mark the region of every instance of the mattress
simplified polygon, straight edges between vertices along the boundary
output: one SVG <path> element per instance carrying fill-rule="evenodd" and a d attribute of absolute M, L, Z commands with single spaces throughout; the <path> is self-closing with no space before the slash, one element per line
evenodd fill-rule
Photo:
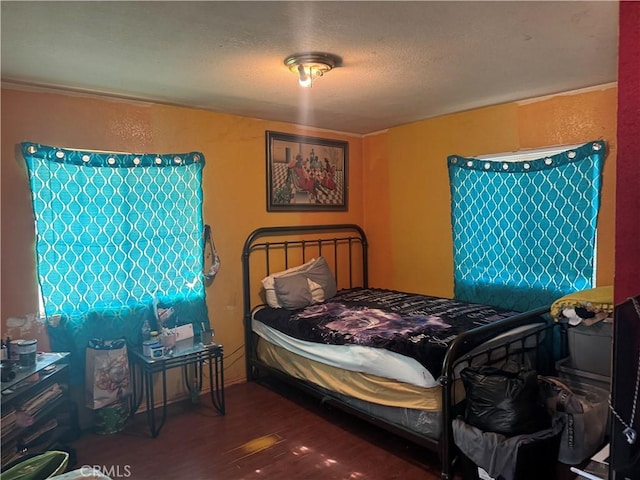
<path fill-rule="evenodd" d="M 479 304 L 473 304 L 450 299 L 377 288 L 355 288 L 341 291 L 327 301 L 295 310 L 267 307 L 254 313 L 254 318 L 294 338 L 315 343 L 334 345 L 357 345 L 382 349 L 415 359 L 431 373 L 431 379 L 437 379 L 441 374 L 443 361 L 450 345 L 459 334 L 516 315 L 517 312 Z"/>
<path fill-rule="evenodd" d="M 442 388 L 436 377 L 420 362 L 415 358 L 382 348 L 360 344 L 327 344 L 299 338 L 288 334 L 259 320 L 275 313 L 283 319 L 295 313 L 281 309 L 274 309 L 266 306 L 255 310 L 252 320 L 252 330 L 258 337 L 255 353 L 261 362 L 293 378 L 313 384 L 316 389 L 366 414 L 431 439 L 439 439 L 442 426 Z M 505 352 L 512 354 L 534 346 L 539 339 L 532 337 L 522 342 L 522 337 L 531 329 L 537 329 L 539 324 L 534 322 L 498 336 L 473 350 L 461 360 L 454 371 L 453 405 L 464 399 L 464 390 L 458 376 L 460 370 L 470 364 L 491 364 L 499 365 Z M 297 322 L 298 318 L 292 317 L 288 322 Z M 441 349 L 445 347 L 442 342 L 437 346 Z M 491 353 L 485 353 L 490 346 Z"/>
<path fill-rule="evenodd" d="M 441 389 L 440 385 L 427 388 L 421 387 L 374 375 L 342 369 L 300 356 L 265 340 L 258 341 L 257 352 L 258 358 L 263 362 L 295 378 L 308 381 L 329 391 L 338 393 L 365 401 L 382 405 L 433 411 L 441 410 Z"/>
<path fill-rule="evenodd" d="M 291 377 L 311 383 L 320 391 L 338 399 L 363 413 L 367 414 L 426 437 L 437 440 L 441 434 L 442 424 L 442 388 L 439 384 L 429 387 L 422 387 L 366 373 L 347 370 L 296 354 L 263 338 L 258 338 L 256 353 L 261 362 Z M 458 378 L 454 383 L 453 404 L 464 400 L 464 387 Z M 489 360 L 482 355 L 474 357 L 473 363 L 484 363 Z M 526 331 L 529 327 L 516 328 L 519 333 Z M 458 372 L 468 364 L 464 362 L 459 365 Z M 263 332 L 268 332 L 270 328 L 264 327 Z M 509 337 L 509 333 L 500 337 Z M 261 323 L 254 320 L 254 325 Z M 497 338 L 490 343 L 498 342 Z"/>
<path fill-rule="evenodd" d="M 400 354 L 382 349 L 360 345 L 329 345 L 302 340 L 292 337 L 264 324 L 254 318 L 252 322 L 252 329 L 260 337 L 299 356 L 334 367 L 350 371 L 363 373 L 394 380 L 408 384 L 426 388 L 435 387 L 439 385 L 437 381 L 427 369 L 414 359 Z"/>
<path fill-rule="evenodd" d="M 444 357 L 449 346 L 457 334 L 510 316 L 516 313 L 482 305 L 464 303 L 453 300 L 381 289 L 353 289 L 340 292 L 327 302 L 292 311 L 264 306 L 253 311 L 252 329 L 259 336 L 300 356 L 338 368 L 382 377 L 425 388 L 438 386 Z M 499 344 L 511 335 L 518 335 L 530 328 L 535 328 L 536 322 L 524 326 L 490 340 L 489 344 Z M 485 360 L 476 359 L 480 364 Z"/>
<path fill-rule="evenodd" d="M 292 377 L 312 383 L 320 391 L 337 398 L 359 411 L 430 438 L 437 439 L 441 431 L 441 415 L 442 395 L 440 386 L 424 388 L 371 375 L 336 368 L 299 356 L 260 338 L 257 347 L 257 354 L 260 361 Z M 456 384 L 455 398 L 459 399 L 463 398 L 463 387 L 459 380 Z"/>
<path fill-rule="evenodd" d="M 258 358 L 265 363 L 296 378 L 306 380 L 333 392 L 337 392 L 366 401 L 387 405 L 433 410 L 439 410 L 441 406 L 440 383 L 434 380 L 427 385 L 405 380 L 418 378 L 419 374 L 424 374 L 424 369 L 414 361 L 380 349 L 316 344 L 294 339 L 253 319 L 254 331 L 262 338 L 257 347 Z M 508 341 L 534 327 L 525 326 L 514 329 L 487 342 L 470 353 L 472 360 L 460 362 L 455 370 L 455 375 L 458 379 L 460 370 L 471 364 L 476 365 L 493 363 L 488 356 L 478 353 L 494 345 L 494 358 L 504 357 L 505 346 L 495 348 L 496 344 L 506 342 L 514 355 L 522 348 L 516 348 Z M 457 389 L 455 398 L 464 398 L 464 391 Z M 528 347 L 533 346 L 535 340 L 531 339 L 524 344 Z M 408 369 L 404 372 L 400 369 L 404 364 Z M 395 363 L 395 368 L 388 367 Z"/>

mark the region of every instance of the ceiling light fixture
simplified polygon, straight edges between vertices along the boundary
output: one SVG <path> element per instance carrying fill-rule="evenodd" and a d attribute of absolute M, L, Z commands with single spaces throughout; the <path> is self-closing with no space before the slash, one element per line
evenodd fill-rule
<path fill-rule="evenodd" d="M 315 79 L 322 76 L 327 72 L 341 65 L 341 58 L 333 54 L 318 52 L 307 52 L 305 53 L 299 53 L 289 56 L 284 60 L 284 64 L 289 68 L 291 72 L 295 73 L 298 77 L 299 84 L 304 87 L 311 87 Z"/>

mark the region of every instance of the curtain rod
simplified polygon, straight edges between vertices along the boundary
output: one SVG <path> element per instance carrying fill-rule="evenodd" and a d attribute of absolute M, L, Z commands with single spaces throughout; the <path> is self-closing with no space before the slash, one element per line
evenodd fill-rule
<path fill-rule="evenodd" d="M 562 152 L 582 146 L 585 143 L 578 143 L 580 144 L 561 145 L 532 149 L 526 149 L 513 152 L 506 152 L 491 154 L 486 154 L 472 157 L 479 159 L 485 159 L 495 161 L 528 161 L 547 156 L 551 156 Z"/>

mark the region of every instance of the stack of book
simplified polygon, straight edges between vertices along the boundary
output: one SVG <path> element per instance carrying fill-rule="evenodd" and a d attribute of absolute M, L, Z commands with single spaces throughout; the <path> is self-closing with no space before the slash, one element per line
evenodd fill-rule
<path fill-rule="evenodd" d="M 33 417 L 37 415 L 43 407 L 49 404 L 54 400 L 63 395 L 63 391 L 58 383 L 55 383 L 50 386 L 38 394 L 22 404 L 20 408 L 21 411 L 28 416 Z"/>
<path fill-rule="evenodd" d="M 8 408 L 2 411 L 1 420 L 2 429 L 1 430 L 2 445 L 1 458 L 2 465 L 5 465 L 12 461 L 19 456 L 17 442 L 15 436 L 9 440 L 13 433 L 20 429 L 17 423 L 18 414 L 14 408 Z"/>
<path fill-rule="evenodd" d="M 17 421 L 17 414 L 14 408 L 9 408 L 2 412 L 1 419 L 2 430 L 1 434 L 3 440 L 16 430 L 17 426 L 16 419 Z"/>

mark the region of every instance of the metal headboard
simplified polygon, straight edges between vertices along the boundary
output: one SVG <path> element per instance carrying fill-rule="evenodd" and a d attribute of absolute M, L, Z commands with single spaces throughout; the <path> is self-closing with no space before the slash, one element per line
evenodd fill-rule
<path fill-rule="evenodd" d="M 253 347 L 253 340 L 251 328 L 252 304 L 252 281 L 303 263 L 313 254 L 324 256 L 334 274 L 338 288 L 368 287 L 368 242 L 363 229 L 355 224 L 328 224 L 322 225 L 288 226 L 264 227 L 255 230 L 246 238 L 242 255 L 243 283 L 243 300 L 247 378 L 251 378 Z M 256 272 L 258 258 L 265 262 L 260 264 L 261 270 Z M 347 265 L 346 274 L 341 271 Z"/>

